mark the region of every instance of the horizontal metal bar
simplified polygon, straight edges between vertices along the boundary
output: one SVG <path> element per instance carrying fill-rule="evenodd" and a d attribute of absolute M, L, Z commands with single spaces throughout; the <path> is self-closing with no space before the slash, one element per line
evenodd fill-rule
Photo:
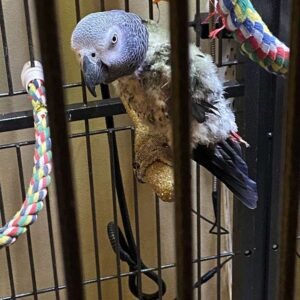
<path fill-rule="evenodd" d="M 124 107 L 119 98 L 114 98 L 105 100 L 89 102 L 87 105 L 80 103 L 67 106 L 66 115 L 68 121 L 76 121 L 94 118 L 103 117 L 114 115 L 124 114 L 126 112 Z M 32 111 L 24 111 L 20 112 L 10 113 L 0 115 L 0 132 L 4 132 L 9 131 L 29 128 L 33 127 L 33 120 Z"/>
<path fill-rule="evenodd" d="M 118 275 L 107 275 L 109 276 L 105 276 L 98 279 L 92 279 L 84 280 L 81 285 L 88 285 L 97 283 L 99 281 L 106 281 L 116 279 L 118 278 Z M 120 274 L 120 277 L 124 278 L 139 272 L 143 273 L 143 274 L 155 271 L 158 271 L 159 267 L 155 268 L 150 268 L 129 272 L 125 272 Z M 66 285 L 61 285 L 57 287 L 53 287 L 45 288 L 37 290 L 37 294 L 43 294 L 53 292 L 57 289 L 58 290 L 62 290 L 66 289 Z M 30 296 L 34 295 L 33 294 L 32 292 L 25 292 L 27 293 L 17 294 L 14 298 L 14 299 L 18 299 L 23 298 Z M 201 262 L 208 261 L 216 260 L 218 257 L 217 255 L 213 256 L 206 256 L 201 258 L 200 260 Z M 176 264 L 172 263 L 168 264 L 166 264 L 160 267 L 161 270 L 171 269 L 176 267 Z M 221 259 L 222 258 L 232 257 L 236 255 L 235 254 L 231 252 L 224 252 L 220 254 Z M 8 300 L 13 299 L 9 296 L 1 298 L 1 300 Z M 198 260 L 194 260 L 193 263 L 197 263 L 200 261 Z"/>
<path fill-rule="evenodd" d="M 4 92 L 0 93 L 0 98 L 3 98 L 12 96 L 16 96 L 28 94 L 27 93 L 25 89 L 23 89 L 19 90 L 13 91 L 10 95 L 9 92 Z M 80 83 L 75 82 L 73 83 L 67 83 L 62 85 L 63 89 L 66 89 L 80 87 L 83 85 Z"/>
<path fill-rule="evenodd" d="M 122 114 L 127 113 L 120 99 L 118 98 L 113 98 L 111 99 L 100 100 L 88 102 L 88 104 L 83 104 L 81 103 L 68 105 L 66 111 L 68 121 L 77 121 L 94 118 L 105 117 L 109 116 Z M 33 122 L 32 111 L 20 111 L 22 112 L 7 113 L 0 115 L 0 132 L 4 132 L 17 130 L 29 128 L 33 128 Z M 224 83 L 225 91 L 225 97 L 228 98 L 235 97 L 239 97 L 243 96 L 244 92 L 244 85 L 238 82 L 231 81 Z"/>
<path fill-rule="evenodd" d="M 125 113 L 126 111 L 124 107 L 119 98 L 114 98 L 110 99 L 105 99 L 105 100 L 89 102 L 89 103 L 85 105 L 79 104 L 74 104 L 69 106 L 67 110 L 67 117 L 68 121 L 76 121 L 94 118 L 103 117 L 121 114 Z"/>
<path fill-rule="evenodd" d="M 110 132 L 118 132 L 130 130 L 130 131 L 134 131 L 134 128 L 131 126 L 125 126 L 123 127 L 114 128 L 110 129 L 106 129 L 98 130 L 87 132 L 86 131 L 68 135 L 68 138 L 72 139 L 73 138 L 77 138 L 89 136 L 99 135 L 103 134 L 107 134 Z M 20 148 L 26 146 L 35 144 L 35 140 L 26 140 L 28 141 L 17 142 L 19 143 L 0 144 L 0 150 L 8 149 L 13 148 Z"/>
<path fill-rule="evenodd" d="M 243 61 L 235 60 L 231 60 L 233 61 L 227 61 L 220 63 L 222 64 L 217 64 L 217 65 L 219 68 L 224 67 L 229 67 L 243 64 Z"/>
<path fill-rule="evenodd" d="M 237 81 L 229 81 L 224 83 L 224 89 L 225 95 L 224 93 L 225 98 L 231 98 L 240 97 L 244 96 L 244 88 L 245 88 L 244 84 Z"/>
<path fill-rule="evenodd" d="M 33 127 L 33 115 L 32 111 L 20 111 L 22 112 L 17 112 L 2 114 L 0 116 L 0 132 L 3 132 L 16 130 L 29 128 Z"/>

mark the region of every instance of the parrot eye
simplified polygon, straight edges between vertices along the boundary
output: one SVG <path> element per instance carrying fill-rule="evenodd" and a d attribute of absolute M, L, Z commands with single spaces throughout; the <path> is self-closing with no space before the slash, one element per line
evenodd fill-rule
<path fill-rule="evenodd" d="M 96 53 L 91 53 L 91 56 L 94 57 L 96 56 Z"/>
<path fill-rule="evenodd" d="M 112 44 L 116 44 L 118 40 L 117 34 L 114 34 L 112 38 Z"/>

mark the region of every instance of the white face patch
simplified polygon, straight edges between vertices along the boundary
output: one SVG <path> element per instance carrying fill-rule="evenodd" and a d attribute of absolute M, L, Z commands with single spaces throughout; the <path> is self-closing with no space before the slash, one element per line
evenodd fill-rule
<path fill-rule="evenodd" d="M 103 65 L 106 70 L 106 78 L 107 82 L 111 82 L 121 77 L 132 74 L 140 66 L 144 59 L 148 48 L 148 33 L 146 27 L 138 16 L 132 13 L 114 10 L 105 12 L 93 13 L 83 18 L 77 25 L 72 33 L 71 42 L 71 46 L 77 55 L 79 60 L 82 61 L 83 57 L 87 56 L 90 62 L 94 62 L 98 65 Z"/>

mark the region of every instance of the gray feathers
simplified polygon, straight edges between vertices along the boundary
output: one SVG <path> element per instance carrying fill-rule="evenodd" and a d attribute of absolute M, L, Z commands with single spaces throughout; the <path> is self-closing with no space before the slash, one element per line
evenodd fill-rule
<path fill-rule="evenodd" d="M 112 82 L 116 87 L 123 102 L 138 130 L 146 131 L 149 142 L 141 142 L 142 150 L 136 153 L 142 155 L 149 150 L 151 161 L 159 161 L 170 164 L 172 155 L 172 125 L 171 66 L 170 59 L 171 49 L 168 33 L 163 30 L 153 21 L 142 21 L 137 15 L 120 11 L 108 11 L 89 15 L 80 21 L 74 30 L 71 41 L 72 47 L 79 57 L 86 84 L 91 93 L 95 96 L 95 84 Z M 246 163 L 242 160 L 238 142 L 240 138 L 231 139 L 232 133 L 237 131 L 234 114 L 231 109 L 230 104 L 223 96 L 223 86 L 217 75 L 217 68 L 213 63 L 210 56 L 203 54 L 195 45 L 190 45 L 190 91 L 192 106 L 191 142 L 193 149 L 193 158 L 209 170 L 229 187 L 245 205 L 251 208 L 256 207 L 257 197 L 256 184 L 249 178 Z M 150 160 L 139 159 L 145 164 Z M 155 142 L 150 139 L 155 136 Z"/>
<path fill-rule="evenodd" d="M 172 112 L 171 89 L 171 73 L 170 58 L 171 48 L 169 40 L 169 34 L 163 30 L 153 21 L 143 21 L 134 14 L 116 10 L 91 14 L 87 16 L 78 23 L 72 35 L 72 47 L 80 56 L 81 63 L 85 60 L 84 73 L 86 83 L 90 91 L 95 94 L 95 84 L 114 82 L 119 91 L 121 99 L 127 103 L 152 130 L 162 132 L 167 138 L 171 147 L 171 124 Z M 192 100 L 192 143 L 194 147 L 198 143 L 206 145 L 214 144 L 229 137 L 231 131 L 236 131 L 235 118 L 227 100 L 223 97 L 223 87 L 217 75 L 217 70 L 210 57 L 204 54 L 195 46 L 190 45 L 190 92 Z M 117 42 L 113 42 L 114 37 L 117 37 Z"/>
<path fill-rule="evenodd" d="M 172 117 L 171 92 L 171 77 L 170 54 L 171 49 L 168 34 L 161 29 L 155 22 L 150 21 L 146 23 L 149 34 L 149 45 L 146 58 L 143 63 L 134 74 L 117 80 L 115 84 L 119 91 L 122 100 L 128 102 L 131 108 L 135 110 L 154 131 L 158 130 L 162 132 L 168 137 L 170 147 L 172 134 L 170 118 Z M 220 141 L 227 139 L 231 131 L 236 131 L 236 127 L 234 115 L 227 100 L 223 97 L 223 87 L 217 75 L 217 70 L 209 55 L 204 55 L 199 49 L 192 45 L 190 47 L 190 87 L 192 102 L 192 114 L 194 118 L 192 125 L 192 145 L 194 146 L 199 143 L 205 145 L 214 144 Z"/>
<path fill-rule="evenodd" d="M 134 14 L 118 10 L 113 11 L 93 13 L 87 16 L 80 21 L 75 28 L 72 34 L 71 41 L 71 47 L 78 55 L 82 64 L 83 57 L 89 57 L 91 67 L 93 63 L 96 65 L 104 64 L 108 69 L 107 74 L 100 74 L 99 78 L 103 78 L 105 83 L 111 82 L 120 77 L 131 74 L 135 71 L 145 58 L 148 46 L 148 32 L 146 28 L 143 24 L 141 18 Z"/>

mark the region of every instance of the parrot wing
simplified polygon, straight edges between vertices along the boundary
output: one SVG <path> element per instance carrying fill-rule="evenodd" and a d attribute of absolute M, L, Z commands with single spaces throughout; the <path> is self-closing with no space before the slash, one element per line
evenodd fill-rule
<path fill-rule="evenodd" d="M 228 101 L 223 96 L 223 86 L 221 82 L 218 78 L 216 66 L 212 62 L 211 57 L 202 53 L 197 47 L 191 45 L 190 50 L 190 92 L 192 101 L 191 108 L 193 119 L 193 123 L 198 123 L 193 128 L 192 135 L 197 137 L 197 143 L 193 144 L 194 148 L 192 158 L 199 164 L 203 166 L 223 182 L 236 196 L 240 201 L 250 208 L 255 208 L 258 196 L 257 193 L 256 183 L 248 177 L 248 167 L 243 159 L 239 143 L 230 139 L 230 131 L 236 131 L 235 118 Z M 148 111 L 150 111 L 155 107 L 163 107 L 172 119 L 171 88 L 171 64 L 170 60 L 171 46 L 168 39 L 156 24 L 149 22 L 147 25 L 149 32 L 149 48 L 147 57 L 142 67 L 137 73 L 144 87 L 147 98 Z M 157 119 L 164 118 L 157 109 L 154 114 Z M 145 103 L 143 103 L 143 109 L 145 109 Z"/>
<path fill-rule="evenodd" d="M 198 145 L 193 151 L 193 159 L 208 170 L 215 176 L 225 184 L 244 205 L 251 209 L 256 208 L 258 199 L 256 183 L 248 177 L 248 167 L 242 157 L 241 149 L 239 143 L 229 138 L 227 140 L 219 143 L 215 147 L 211 148 L 203 145 Z"/>

